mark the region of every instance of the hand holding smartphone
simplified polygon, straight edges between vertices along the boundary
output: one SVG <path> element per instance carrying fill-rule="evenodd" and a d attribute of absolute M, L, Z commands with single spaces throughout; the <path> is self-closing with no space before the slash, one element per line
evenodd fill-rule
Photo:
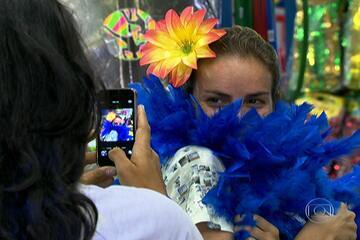
<path fill-rule="evenodd" d="M 100 113 L 101 121 L 99 133 L 97 137 L 97 162 L 99 166 L 114 166 L 114 162 L 109 159 L 108 154 L 113 148 L 118 147 L 124 151 L 128 158 L 131 158 L 133 145 L 135 141 L 136 121 L 136 94 L 134 90 L 130 89 L 120 89 L 116 90 L 105 90 L 100 93 Z"/>
<path fill-rule="evenodd" d="M 119 148 L 112 149 L 109 153 L 110 159 L 114 161 L 121 184 L 124 185 L 150 189 L 158 192 L 167 196 L 165 185 L 163 181 L 161 170 L 159 157 L 151 147 L 151 132 L 143 106 L 138 106 L 138 128 L 136 134 L 136 140 L 134 144 L 133 154 L 130 160 L 127 156 L 124 151 Z"/>

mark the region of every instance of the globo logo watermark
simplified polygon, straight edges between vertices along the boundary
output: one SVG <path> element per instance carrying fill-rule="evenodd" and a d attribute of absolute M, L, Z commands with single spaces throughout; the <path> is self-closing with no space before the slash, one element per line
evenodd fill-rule
<path fill-rule="evenodd" d="M 324 216 L 333 216 L 335 213 L 335 209 L 333 205 L 329 200 L 322 198 L 317 198 L 312 200 L 306 205 L 305 209 L 305 213 L 307 217 L 311 222 L 318 223 L 323 223 L 329 220 L 331 219 L 327 217 L 321 217 Z"/>

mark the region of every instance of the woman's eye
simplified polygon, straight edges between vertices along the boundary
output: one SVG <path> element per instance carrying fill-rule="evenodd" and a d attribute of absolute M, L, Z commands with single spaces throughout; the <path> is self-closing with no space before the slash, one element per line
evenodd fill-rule
<path fill-rule="evenodd" d="M 250 99 L 249 98 L 248 103 L 253 104 L 259 103 L 259 100 L 257 99 Z"/>
<path fill-rule="evenodd" d="M 219 98 L 215 97 L 209 97 L 211 98 L 207 98 L 206 101 L 207 102 L 211 104 L 220 104 L 221 102 L 221 100 Z"/>
<path fill-rule="evenodd" d="M 255 98 L 248 98 L 250 99 L 245 99 L 245 103 L 252 106 L 259 106 L 263 104 L 264 102 L 262 100 Z"/>
<path fill-rule="evenodd" d="M 209 108 L 216 109 L 216 110 L 221 108 L 225 106 L 226 104 L 227 106 L 227 102 L 222 99 L 218 97 L 209 97 L 205 99 L 205 103 Z"/>

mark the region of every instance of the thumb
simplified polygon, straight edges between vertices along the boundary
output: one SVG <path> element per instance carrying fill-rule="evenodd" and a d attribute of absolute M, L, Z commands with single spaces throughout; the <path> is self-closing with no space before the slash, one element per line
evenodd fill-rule
<path fill-rule="evenodd" d="M 136 138 L 136 142 L 134 146 L 135 147 L 139 145 L 146 146 L 150 146 L 150 138 L 151 132 L 149 124 L 147 118 L 145 110 L 143 105 L 139 105 L 138 108 L 138 116 L 137 125 Z"/>
<path fill-rule="evenodd" d="M 346 214 L 347 210 L 348 212 L 348 208 L 347 204 L 346 204 L 342 202 L 341 203 L 341 204 L 337 212 L 337 216 L 338 214 L 341 215 Z"/>

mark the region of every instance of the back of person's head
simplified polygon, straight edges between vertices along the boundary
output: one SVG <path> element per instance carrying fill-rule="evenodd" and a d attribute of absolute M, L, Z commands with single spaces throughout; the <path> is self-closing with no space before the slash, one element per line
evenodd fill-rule
<path fill-rule="evenodd" d="M 57 0 L 2 0 L 0 8 L 0 205 L 0 239 L 90 239 L 95 230 L 97 219 L 97 211 L 95 205 L 77 190 L 77 184 L 82 172 L 86 143 L 92 128 L 98 124 L 95 120 L 95 89 L 91 71 L 71 15 Z"/>
<path fill-rule="evenodd" d="M 241 58 L 245 59 L 251 57 L 263 64 L 268 69 L 271 74 L 272 78 L 272 97 L 274 102 L 278 100 L 279 96 L 279 64 L 276 52 L 271 45 L 267 42 L 257 33 L 253 30 L 247 27 L 235 26 L 229 28 L 225 28 L 226 33 L 223 37 L 216 41 L 210 44 L 209 46 L 216 54 L 217 58 L 225 56 L 232 56 Z M 193 90 L 193 86 L 195 79 L 195 70 L 191 75 L 189 83 L 185 87 L 186 90 L 191 93 Z M 200 59 L 198 64 L 201 68 L 202 62 L 211 61 L 211 59 Z"/>

